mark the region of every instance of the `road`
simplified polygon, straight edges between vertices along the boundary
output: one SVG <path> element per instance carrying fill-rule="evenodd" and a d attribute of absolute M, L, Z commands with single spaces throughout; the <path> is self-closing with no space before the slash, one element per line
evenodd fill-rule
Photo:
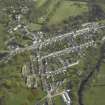
<path fill-rule="evenodd" d="M 79 45 L 81 46 L 76 46 L 67 48 L 60 51 L 54 52 L 49 54 L 45 56 L 43 56 L 38 60 L 39 62 L 43 60 L 44 59 L 48 58 L 49 57 L 54 57 L 62 55 L 66 53 L 69 53 L 74 52 L 79 50 L 77 49 L 81 49 L 85 47 L 86 47 L 86 48 L 93 45 L 94 43 L 93 39 L 92 41 Z"/>
<path fill-rule="evenodd" d="M 67 71 L 67 68 L 74 66 L 79 64 L 79 61 L 76 62 L 63 67 L 58 69 L 58 70 L 46 72 L 45 76 L 46 75 L 52 75 L 58 73 L 58 74 L 63 72 Z"/>
<path fill-rule="evenodd" d="M 89 32 L 89 28 L 85 28 L 83 29 L 75 31 L 77 32 L 72 32 L 74 31 L 65 34 L 59 35 L 59 36 L 48 39 L 43 42 L 37 42 L 33 44 L 30 46 L 23 48 L 18 48 L 12 51 L 10 51 L 9 55 L 5 58 L 1 60 L 0 61 L 1 62 L 8 62 L 8 60 L 9 60 L 14 56 L 17 54 L 24 53 L 22 52 L 33 50 L 39 48 L 40 50 L 41 47 L 46 45 L 50 43 L 51 45 L 51 43 L 57 41 L 55 40 L 59 40 L 69 36 L 70 36 L 74 37 L 72 36 L 76 37 L 77 35 L 86 34 L 84 33 Z M 52 53 L 48 55 L 41 58 L 40 60 L 41 60 L 48 57 L 53 56 L 55 56 L 59 54 L 60 53 L 64 52 L 68 51 L 66 52 L 71 52 L 70 49 L 71 48 L 67 48 L 63 50 L 58 52 Z M 105 28 L 105 26 L 98 26 L 100 27 L 95 27 L 94 30 L 99 30 L 97 29 Z"/>

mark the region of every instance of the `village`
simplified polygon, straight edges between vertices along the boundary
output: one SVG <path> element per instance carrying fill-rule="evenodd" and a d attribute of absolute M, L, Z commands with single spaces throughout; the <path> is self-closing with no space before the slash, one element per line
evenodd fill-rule
<path fill-rule="evenodd" d="M 13 19 L 12 15 L 9 16 L 11 20 L 9 23 L 9 27 L 7 28 L 7 32 L 11 35 L 5 43 L 7 47 L 7 54 L 4 54 L 4 58 L 3 56 L 1 60 L 0 58 L 0 62 L 8 63 L 13 57 L 19 54 L 26 52 L 31 52 L 30 56 L 30 60 L 26 62 L 23 62 L 21 69 L 21 76 L 25 84 L 28 89 L 36 89 L 41 87 L 42 91 L 46 92 L 46 96 L 34 103 L 36 104 L 33 105 L 54 105 L 54 97 L 59 96 L 61 97 L 65 105 L 72 105 L 72 94 L 71 96 L 72 91 L 71 87 L 68 88 L 67 85 L 72 81 L 66 76 L 71 73 L 70 72 L 71 68 L 80 65 L 81 59 L 85 54 L 86 49 L 96 48 L 99 42 L 100 42 L 105 39 L 105 37 L 102 35 L 99 36 L 99 32 L 100 32 L 105 29 L 105 24 L 100 23 L 96 22 L 90 22 L 81 24 L 79 29 L 73 30 L 69 32 L 63 33 L 57 33 L 53 35 L 50 37 L 45 38 L 45 34 L 47 36 L 48 32 L 38 31 L 39 32 L 29 30 L 29 26 L 22 21 L 24 17 L 23 13 L 24 14 L 27 13 L 28 9 L 29 8 L 25 7 L 21 9 L 21 14 L 16 14 Z M 18 34 L 28 39 L 28 40 L 25 44 L 24 41 L 22 41 L 18 42 L 14 34 Z M 75 73 L 79 76 L 77 77 L 81 76 L 82 72 L 78 69 Z M 16 12 L 15 10 L 11 11 L 15 14 Z M 43 100 L 47 100 L 44 103 Z"/>
<path fill-rule="evenodd" d="M 30 56 L 30 61 L 23 65 L 22 70 L 22 75 L 26 84 L 27 87 L 30 88 L 38 88 L 38 83 L 40 79 L 42 82 L 42 84 L 43 90 L 47 92 L 48 96 L 46 96 L 46 98 L 48 101 L 48 105 L 52 105 L 53 103 L 52 99 L 54 96 L 61 95 L 66 105 L 71 105 L 72 101 L 72 97 L 68 95 L 68 91 L 72 91 L 70 90 L 65 90 L 65 87 L 62 87 L 63 84 L 67 83 L 66 76 L 64 75 L 68 72 L 68 68 L 72 67 L 79 64 L 79 60 L 80 58 L 83 54 L 82 50 L 84 50 L 89 47 L 96 47 L 97 37 L 97 35 L 95 35 L 96 32 L 102 29 L 104 29 L 105 26 L 94 22 L 92 23 L 86 23 L 81 26 L 83 28 L 76 31 L 74 31 L 64 34 L 59 35 L 48 39 L 44 39 L 44 37 L 43 32 L 39 32 L 35 34 L 31 32 L 30 33 L 26 26 L 24 26 L 23 29 L 27 36 L 28 35 L 32 35 L 33 39 L 33 44 L 29 46 L 22 48 L 17 45 L 14 45 L 14 44 L 9 48 L 13 48 L 13 50 L 10 50 L 9 56 L 5 58 L 6 60 L 7 61 L 17 54 L 27 51 L 29 51 L 33 50 L 35 54 Z M 21 24 L 19 24 L 19 25 L 12 29 L 9 29 L 14 31 L 22 29 Z M 61 80 L 57 80 L 57 77 L 55 77 L 59 75 L 61 75 Z M 56 43 L 61 43 L 62 44 L 63 41 L 65 43 L 62 45 L 60 45 Z M 78 42 L 79 37 L 82 37 L 82 40 L 79 40 Z M 66 58 L 67 55 L 69 55 L 69 59 L 68 57 Z M 12 31 L 8 31 L 11 33 L 12 33 Z M 58 48 L 54 48 L 54 46 L 56 47 Z M 59 49 L 60 46 L 60 51 Z M 52 64 L 53 61 L 53 66 Z M 37 105 L 39 104 L 34 104 Z"/>

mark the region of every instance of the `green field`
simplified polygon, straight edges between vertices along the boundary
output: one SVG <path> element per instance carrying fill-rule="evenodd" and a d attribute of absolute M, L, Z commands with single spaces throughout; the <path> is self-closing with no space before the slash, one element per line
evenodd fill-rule
<path fill-rule="evenodd" d="M 36 3 L 37 3 L 37 7 L 39 7 L 43 6 L 46 2 L 48 0 L 37 0 Z"/>
<path fill-rule="evenodd" d="M 8 37 L 8 35 L 5 31 L 5 30 L 4 26 L 0 24 L 0 50 L 5 50 L 6 49 L 5 42 Z"/>
<path fill-rule="evenodd" d="M 64 103 L 63 98 L 61 96 L 58 96 L 54 97 L 54 99 L 55 105 L 66 105 L 66 103 Z"/>
<path fill-rule="evenodd" d="M 38 22 L 41 23 L 44 21 L 46 20 L 44 19 L 46 19 L 53 15 L 55 11 L 56 7 L 57 9 L 56 5 L 60 2 L 63 2 L 60 0 L 47 0 L 49 1 L 46 0 L 46 2 L 44 2 L 44 4 L 38 8 L 40 9 L 44 11 L 45 11 L 45 12 L 42 17 L 38 19 Z M 42 4 L 43 1 L 44 0 L 40 0 Z"/>
<path fill-rule="evenodd" d="M 84 12 L 88 11 L 87 3 L 83 2 L 78 2 L 66 1 L 62 1 L 62 2 L 58 8 L 56 10 L 54 14 L 51 18 L 48 24 L 51 24 L 49 25 L 59 23 L 63 21 L 64 20 L 68 19 L 69 16 L 76 16 L 82 14 Z"/>
<path fill-rule="evenodd" d="M 84 99 L 84 104 L 87 105 L 105 105 L 105 64 L 103 64 L 100 69 L 100 71 L 97 76 L 96 79 L 93 80 L 92 83 L 91 87 L 86 90 L 84 94 L 85 94 Z"/>
<path fill-rule="evenodd" d="M 41 25 L 33 23 L 32 23 L 28 25 L 28 29 L 31 31 L 33 31 L 38 30 L 36 31 L 40 30 L 41 26 Z"/>
<path fill-rule="evenodd" d="M 25 84 L 25 79 L 24 81 L 21 74 L 21 70 L 23 63 L 29 61 L 30 57 L 29 59 L 30 52 L 26 52 L 26 53 L 15 56 L 8 64 L 1 64 L 0 67 L 0 98 L 3 97 L 3 103 L 4 103 L 3 105 L 33 105 L 39 100 L 44 97 L 45 94 L 46 96 L 45 92 L 43 92 L 40 88 L 36 89 L 28 89 Z M 0 103 L 0 104 L 1 105 L 3 104 Z"/>
<path fill-rule="evenodd" d="M 54 25 L 56 27 L 58 27 L 59 24 L 61 24 L 59 28 L 63 26 L 63 24 L 62 24 L 64 21 L 69 19 L 69 17 L 75 17 L 81 15 L 86 12 L 88 12 L 88 6 L 87 2 L 83 1 L 76 1 L 60 0 L 37 0 L 36 3 L 37 10 L 40 10 L 38 11 L 37 11 L 40 15 L 34 23 L 30 24 L 29 23 L 30 30 L 34 31 L 38 31 L 43 28 L 43 24 L 44 25 L 50 28 L 50 27 Z"/>

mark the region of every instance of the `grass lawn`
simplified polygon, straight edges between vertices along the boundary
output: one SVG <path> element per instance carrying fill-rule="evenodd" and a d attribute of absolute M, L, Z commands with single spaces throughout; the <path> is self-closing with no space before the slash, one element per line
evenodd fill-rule
<path fill-rule="evenodd" d="M 55 105 L 66 105 L 66 103 L 64 103 L 63 98 L 61 96 L 58 96 L 54 97 L 54 99 Z"/>
<path fill-rule="evenodd" d="M 38 7 L 39 7 L 43 6 L 46 2 L 48 0 L 37 0 L 36 2 Z"/>
<path fill-rule="evenodd" d="M 15 92 L 8 92 L 8 94 L 6 94 L 6 100 L 5 98 L 6 102 L 6 105 L 34 105 L 36 101 L 37 101 L 44 97 L 44 93 L 40 90 L 37 90 L 33 89 L 35 90 L 28 89 L 24 87 L 25 88 L 21 87 L 15 87 Z"/>
<path fill-rule="evenodd" d="M 29 30 L 33 31 L 37 31 L 41 29 L 41 25 L 32 23 L 28 25 L 29 29 Z"/>
<path fill-rule="evenodd" d="M 62 0 L 50 0 L 50 3 L 48 7 L 47 8 L 47 14 L 51 13 L 52 12 L 54 8 L 57 8 L 55 7 L 58 2 L 61 1 L 62 3 Z"/>
<path fill-rule="evenodd" d="M 99 5 L 102 9 L 105 13 L 105 3 L 99 3 Z"/>
<path fill-rule="evenodd" d="M 5 87 L 1 87 L 0 90 L 0 96 L 4 96 L 5 98 L 5 105 L 34 105 L 35 103 L 36 102 L 43 98 L 45 95 L 45 94 L 42 90 L 38 89 L 28 89 L 25 85 L 24 81 L 23 80 L 18 78 L 19 79 L 15 78 L 11 79 L 11 78 L 7 80 L 5 80 L 6 85 L 3 86 Z M 8 89 L 6 88 L 7 86 L 8 88 Z"/>
<path fill-rule="evenodd" d="M 42 23 L 45 22 L 46 18 L 49 18 L 49 16 L 53 16 L 52 15 L 55 11 L 57 3 L 62 2 L 61 0 L 47 0 L 49 1 L 46 0 L 46 1 L 43 6 L 40 7 L 41 10 L 46 11 L 41 18 L 38 19 L 38 23 Z M 40 0 L 38 1 L 42 1 L 44 0 Z M 42 8 L 41 9 L 41 7 L 42 7 Z"/>
<path fill-rule="evenodd" d="M 97 76 L 97 77 L 92 83 L 91 87 L 87 90 L 86 91 L 84 94 L 85 94 L 84 99 L 84 104 L 89 105 L 105 105 L 105 64 L 103 64 L 98 75 Z"/>
<path fill-rule="evenodd" d="M 19 87 L 18 87 L 18 90 L 16 90 L 16 93 L 10 92 L 10 93 L 8 93 L 8 95 L 6 95 L 6 105 L 34 105 L 34 97 L 28 89 L 22 88 L 19 89 Z M 15 89 L 17 89 L 15 88 Z"/>
<path fill-rule="evenodd" d="M 5 27 L 4 29 L 3 25 L 0 24 L 0 50 L 2 50 L 6 49 L 5 42 L 8 36 L 8 35 L 5 31 Z"/>
<path fill-rule="evenodd" d="M 66 19 L 70 16 L 76 16 L 82 14 L 84 12 L 88 11 L 87 3 L 83 2 L 78 2 L 66 1 L 62 1 L 62 2 L 58 8 L 55 12 L 54 14 L 51 18 L 48 24 L 51 25 L 49 24 L 54 24 L 59 23 Z"/>

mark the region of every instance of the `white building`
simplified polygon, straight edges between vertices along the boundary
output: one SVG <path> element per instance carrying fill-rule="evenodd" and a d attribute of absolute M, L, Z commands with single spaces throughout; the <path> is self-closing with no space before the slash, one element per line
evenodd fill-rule
<path fill-rule="evenodd" d="M 62 97 L 64 101 L 67 105 L 71 105 L 71 100 L 67 92 L 64 92 L 62 95 Z"/>

